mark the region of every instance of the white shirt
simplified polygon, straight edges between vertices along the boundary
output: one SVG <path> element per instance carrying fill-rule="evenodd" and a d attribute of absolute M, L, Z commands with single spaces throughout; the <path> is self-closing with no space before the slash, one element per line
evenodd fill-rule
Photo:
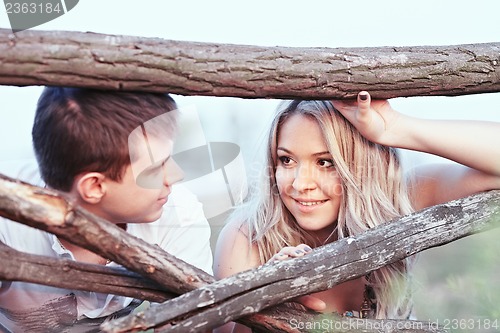
<path fill-rule="evenodd" d="M 29 283 L 0 281 L 0 331 L 15 332 L 98 332 L 100 323 L 111 314 L 115 317 L 127 314 L 141 302 L 128 297 L 57 288 Z M 156 244 L 169 253 L 212 275 L 212 255 L 210 247 L 210 227 L 203 213 L 202 205 L 195 196 L 181 185 L 174 185 L 161 217 L 155 223 L 127 224 L 127 232 L 152 244 Z M 0 241 L 19 251 L 52 257 L 65 257 L 74 259 L 72 253 L 63 248 L 55 235 L 3 218 L 0 222 Z"/>

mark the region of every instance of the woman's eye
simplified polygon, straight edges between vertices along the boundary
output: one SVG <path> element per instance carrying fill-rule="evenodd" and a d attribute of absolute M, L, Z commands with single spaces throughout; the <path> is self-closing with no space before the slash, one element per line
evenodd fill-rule
<path fill-rule="evenodd" d="M 322 167 L 328 168 L 333 166 L 334 165 L 332 160 L 322 159 L 318 161 L 318 164 Z"/>
<path fill-rule="evenodd" d="M 282 156 L 278 157 L 278 158 L 282 164 L 287 165 L 291 164 L 292 160 L 290 157 L 286 156 Z"/>

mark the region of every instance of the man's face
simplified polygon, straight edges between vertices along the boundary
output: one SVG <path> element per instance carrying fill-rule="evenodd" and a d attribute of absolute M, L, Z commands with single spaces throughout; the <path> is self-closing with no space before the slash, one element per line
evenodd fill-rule
<path fill-rule="evenodd" d="M 134 157 L 131 163 L 127 168 L 120 182 L 108 181 L 106 194 L 103 198 L 101 209 L 105 218 L 115 223 L 142 223 L 155 221 L 160 217 L 163 210 L 163 206 L 167 201 L 173 184 L 183 179 L 183 172 L 171 157 L 174 140 L 149 136 L 146 144 L 135 146 Z"/>

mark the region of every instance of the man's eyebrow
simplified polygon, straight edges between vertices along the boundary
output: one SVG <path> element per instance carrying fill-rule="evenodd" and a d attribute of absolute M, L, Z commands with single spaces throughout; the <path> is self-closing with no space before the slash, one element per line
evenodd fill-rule
<path fill-rule="evenodd" d="M 152 164 L 148 167 L 146 168 L 150 170 L 163 166 L 162 165 L 165 163 L 171 158 L 171 155 L 169 155 L 169 156 L 164 159 L 163 159 Z"/>

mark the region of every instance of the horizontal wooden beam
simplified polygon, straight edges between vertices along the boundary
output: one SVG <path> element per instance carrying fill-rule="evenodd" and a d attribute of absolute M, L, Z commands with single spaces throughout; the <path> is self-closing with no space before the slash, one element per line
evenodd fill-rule
<path fill-rule="evenodd" d="M 495 92 L 500 91 L 500 43 L 441 46 L 350 48 L 310 48 L 268 47 L 190 42 L 138 37 L 76 32 L 27 30 L 14 34 L 9 30 L 0 28 L 0 84 L 21 86 L 34 85 L 59 85 L 102 89 L 165 92 L 184 95 L 230 96 L 248 98 L 290 98 L 313 99 L 352 98 L 361 90 L 369 90 L 374 98 L 388 98 L 408 96 L 459 95 Z"/>

